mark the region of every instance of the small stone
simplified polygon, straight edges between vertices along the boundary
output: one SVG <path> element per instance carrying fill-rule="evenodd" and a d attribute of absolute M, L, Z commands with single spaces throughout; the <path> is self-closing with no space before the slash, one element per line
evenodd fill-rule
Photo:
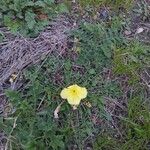
<path fill-rule="evenodd" d="M 124 33 L 125 35 L 129 35 L 133 32 L 126 30 L 125 30 Z"/>
<path fill-rule="evenodd" d="M 139 34 L 143 32 L 145 30 L 141 27 L 136 30 L 136 34 Z"/>

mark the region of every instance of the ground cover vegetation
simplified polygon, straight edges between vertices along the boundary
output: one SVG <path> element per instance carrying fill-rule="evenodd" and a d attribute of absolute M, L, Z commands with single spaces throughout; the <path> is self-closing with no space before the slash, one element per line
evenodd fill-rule
<path fill-rule="evenodd" d="M 2 85 L 2 90 L 0 90 L 0 105 L 4 99 L 8 102 L 2 108 L 0 112 L 0 145 L 2 149 L 23 150 L 95 150 L 150 150 L 150 94 L 150 47 L 149 43 L 150 35 L 150 5 L 149 1 L 116 0 L 112 1 L 102 0 L 88 0 L 70 1 L 66 0 L 62 1 L 44 0 L 33 1 L 31 0 L 2 0 L 0 3 L 0 12 L 1 26 L 10 30 L 14 36 L 22 36 L 28 39 L 36 38 L 48 24 L 60 16 L 69 16 L 72 27 L 64 32 L 67 36 L 67 45 L 63 46 L 61 51 L 57 51 L 57 45 L 51 53 L 36 63 L 24 67 L 23 69 L 13 73 Z M 72 84 L 75 91 L 82 90 L 77 107 L 71 106 L 74 94 L 69 95 L 65 93 L 61 94 L 62 89 L 64 93 Z M 0 42 L 3 44 L 7 38 L 5 32 L 0 32 Z"/>

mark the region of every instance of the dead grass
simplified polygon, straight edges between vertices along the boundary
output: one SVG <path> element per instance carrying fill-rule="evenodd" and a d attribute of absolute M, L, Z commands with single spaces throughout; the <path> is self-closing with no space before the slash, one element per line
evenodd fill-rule
<path fill-rule="evenodd" d="M 49 25 L 44 31 L 40 33 L 38 37 L 34 39 L 32 38 L 26 38 L 19 35 L 13 36 L 9 31 L 4 28 L 1 28 L 0 31 L 5 35 L 6 39 L 1 43 L 0 44 L 0 50 L 1 48 L 0 55 L 0 91 L 2 92 L 6 85 L 4 87 L 4 84 L 8 84 L 8 80 L 10 76 L 14 73 L 18 75 L 24 69 L 32 64 L 34 64 L 45 58 L 46 56 L 51 54 L 52 52 L 56 52 L 58 55 L 64 52 L 67 47 L 67 39 L 68 37 L 66 33 L 68 31 L 72 28 L 72 25 L 68 19 L 69 18 L 63 17 L 65 16 L 61 16 L 58 18 Z M 16 90 L 17 86 L 13 86 L 13 90 L 15 88 Z"/>

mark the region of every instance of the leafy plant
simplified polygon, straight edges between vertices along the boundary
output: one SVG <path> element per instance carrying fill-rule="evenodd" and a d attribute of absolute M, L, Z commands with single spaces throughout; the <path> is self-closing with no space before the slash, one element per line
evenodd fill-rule
<path fill-rule="evenodd" d="M 49 74 L 44 68 L 49 65 L 53 68 L 52 63 L 52 59 L 48 59 L 48 60 L 44 65 L 38 72 L 36 68 L 30 68 L 25 74 L 25 79 L 29 82 L 26 87 L 22 92 L 12 91 L 7 91 L 6 93 L 10 100 L 9 102 L 13 105 L 15 111 L 10 116 L 11 120 L 4 119 L 1 130 L 5 131 L 5 133 L 8 137 L 8 146 L 11 146 L 16 149 L 55 149 L 53 150 L 62 149 L 66 149 L 73 144 L 72 142 L 81 148 L 82 146 L 82 141 L 89 135 L 94 132 L 92 122 L 90 119 L 91 114 L 91 110 L 87 107 L 83 105 L 80 106 L 77 111 L 72 111 L 71 107 L 66 103 L 62 106 L 60 114 L 60 120 L 55 120 L 53 115 L 56 108 L 61 101 L 60 100 L 59 94 L 63 86 L 56 84 L 53 77 L 49 78 L 51 74 L 56 73 L 55 69 Z M 17 126 L 13 130 L 13 132 L 11 132 L 15 119 Z M 85 116 L 82 118 L 78 118 L 79 114 Z M 57 68 L 58 63 L 55 67 Z"/>
<path fill-rule="evenodd" d="M 110 22 L 98 24 L 83 23 L 69 35 L 74 40 L 72 49 L 66 50 L 61 56 L 51 55 L 43 62 L 41 66 L 36 65 L 29 68 L 23 73 L 22 78 L 25 86 L 19 91 L 6 90 L 6 95 L 11 106 L 11 111 L 1 118 L 0 127 L 0 131 L 4 132 L 7 137 L 6 142 L 7 149 L 27 149 L 31 150 L 37 149 L 41 150 L 46 149 L 56 150 L 77 149 L 86 149 L 89 145 L 95 150 L 101 150 L 105 149 L 112 150 L 141 150 L 143 149 L 148 150 L 147 146 L 150 138 L 150 129 L 149 122 L 150 114 L 147 92 L 141 85 L 135 86 L 139 79 L 137 75 L 140 69 L 147 67 L 149 63 L 149 46 L 144 46 L 140 43 L 136 41 L 127 41 L 122 34 L 122 23 L 120 18 L 113 18 Z M 32 3 L 19 11 L 14 10 L 10 11 L 17 17 L 11 26 L 15 32 L 23 32 L 22 26 L 25 25 L 29 32 L 26 34 L 31 34 L 33 28 L 36 29 L 36 24 L 40 21 L 37 17 L 44 9 L 43 4 L 55 14 L 54 9 L 57 12 L 62 12 L 66 9 L 64 4 L 56 8 L 53 0 L 43 0 L 38 6 L 34 4 L 39 1 Z M 88 96 L 79 106 L 77 110 L 73 110 L 65 101 L 60 110 L 58 119 L 54 119 L 54 112 L 56 108 L 62 101 L 60 96 L 60 92 L 63 88 L 75 83 L 87 88 L 88 92 Z M 125 75 L 130 77 L 132 85 L 128 85 L 127 93 L 121 90 L 121 82 L 114 77 L 116 75 Z M 114 109 L 114 116 L 112 117 L 108 114 L 104 97 L 112 98 L 114 100 L 118 100 Z M 12 22 L 12 18 L 8 16 L 9 9 L 5 16 L 5 10 L 3 13 L 3 19 L 10 25 Z M 118 115 L 119 102 L 123 100 L 123 115 Z M 116 128 L 112 129 L 111 121 L 114 117 L 119 125 L 116 132 Z M 113 70 L 114 75 L 111 75 L 104 70 Z M 19 18 L 17 12 L 21 12 L 23 18 Z M 120 138 L 117 134 L 118 129 L 122 136 Z M 9 0 L 3 2 L 10 5 Z M 50 12 L 45 9 L 44 13 Z M 16 2 L 20 2 L 16 0 L 10 3 Z M 124 96 L 127 101 L 124 102 Z"/>
<path fill-rule="evenodd" d="M 77 52 L 78 50 L 80 54 L 78 60 L 80 64 L 84 62 L 88 62 L 89 60 L 90 64 L 86 67 L 92 66 L 96 69 L 100 69 L 107 66 L 108 65 L 109 66 L 111 62 L 113 51 L 114 49 L 124 42 L 122 35 L 119 31 L 120 29 L 121 31 L 121 25 L 114 21 L 116 21 L 115 18 L 111 26 L 110 25 L 108 30 L 107 28 L 107 24 L 92 24 L 86 23 L 82 24 L 78 30 L 73 33 L 73 34 L 78 41 L 76 48 Z M 95 66 L 92 65 L 95 64 Z M 96 62 L 98 63 L 93 63 Z"/>
<path fill-rule="evenodd" d="M 13 147 L 17 149 L 50 149 L 54 150 L 61 149 L 68 149 L 76 145 L 78 149 L 83 149 L 85 139 L 92 136 L 92 134 L 96 134 L 101 129 L 95 128 L 92 120 L 93 110 L 86 105 L 86 102 L 90 102 L 93 108 L 97 107 L 99 113 L 99 117 L 106 120 L 110 119 L 107 113 L 104 108 L 104 103 L 103 96 L 107 96 L 115 98 L 121 95 L 119 84 L 112 81 L 107 82 L 107 79 L 104 80 L 101 74 L 102 68 L 106 63 L 102 64 L 101 61 L 102 59 L 104 63 L 104 58 L 111 60 L 111 56 L 107 58 L 101 48 L 99 51 L 99 45 L 92 45 L 91 49 L 94 51 L 91 51 L 88 46 L 81 49 L 81 53 L 78 54 L 74 51 L 69 51 L 63 56 L 56 57 L 55 55 L 50 57 L 45 61 L 41 67 L 35 66 L 30 68 L 24 72 L 24 78 L 26 86 L 23 90 L 19 92 L 15 91 L 7 91 L 6 93 L 13 107 L 13 112 L 9 116 L 11 120 L 4 119 L 1 130 L 3 130 L 8 137 L 8 145 Z M 84 86 L 88 89 L 88 96 L 84 103 L 84 100 L 75 112 L 70 107 L 66 102 L 61 108 L 58 121 L 53 118 L 54 111 L 60 102 L 62 101 L 59 95 L 61 90 L 65 87 L 75 83 Z M 95 36 L 93 32 L 95 26 L 91 28 L 86 29 L 82 34 L 87 33 L 93 38 L 89 39 L 96 43 L 97 39 L 101 32 Z M 85 40 L 80 40 L 81 47 L 82 46 L 86 45 Z M 11 133 L 15 120 L 17 125 L 13 130 Z M 107 40 L 100 37 L 103 46 L 103 41 Z M 74 56 L 75 55 L 79 57 L 78 59 L 74 59 Z M 106 37 L 106 31 L 102 32 Z M 91 55 L 88 54 L 88 50 L 90 50 Z M 101 31 L 101 28 L 96 30 Z M 94 56 L 98 58 L 94 59 Z M 90 25 L 86 27 L 91 27 Z"/>
<path fill-rule="evenodd" d="M 1 0 L 0 3 L 0 13 L 1 11 L 0 19 L 3 24 L 11 29 L 14 33 L 18 32 L 24 35 L 35 36 L 37 35 L 40 30 L 42 30 L 45 25 L 47 25 L 49 19 L 55 15 L 59 12 L 66 12 L 67 10 L 67 6 L 66 8 L 64 4 L 60 4 L 56 5 L 54 2 L 54 0 L 43 0 L 45 1 L 39 0 L 34 1 L 30 0 L 10 0 L 4 1 L 6 0 Z"/>

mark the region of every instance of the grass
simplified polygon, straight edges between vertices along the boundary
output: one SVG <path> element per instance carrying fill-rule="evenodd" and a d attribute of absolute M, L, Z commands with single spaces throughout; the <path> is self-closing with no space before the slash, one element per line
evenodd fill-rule
<path fill-rule="evenodd" d="M 116 1 L 108 0 L 79 0 L 79 4 L 83 7 L 88 7 L 94 5 L 92 6 L 97 7 L 101 5 L 106 5 L 110 6 L 119 7 L 123 6 L 128 8 L 130 5 L 131 7 L 131 5 L 133 1 L 131 0 L 124 0 L 126 1 L 120 0 L 114 0 Z"/>
<path fill-rule="evenodd" d="M 136 81 L 138 84 L 140 79 L 139 70 L 146 67 L 149 63 L 149 55 L 147 55 L 149 50 L 149 46 L 143 45 L 141 43 L 132 41 L 134 42 L 129 44 L 126 48 L 122 49 L 116 49 L 114 52 L 114 57 L 113 62 L 114 66 L 113 70 L 115 74 L 125 74 L 129 76 L 130 78 L 129 82 L 132 84 L 132 83 L 136 84 Z"/>
<path fill-rule="evenodd" d="M 121 140 L 118 139 L 113 137 L 108 133 L 110 132 L 101 133 L 101 134 L 97 139 L 94 144 L 94 149 L 97 150 L 105 149 L 126 150 L 130 149 L 134 150 L 138 149 L 139 150 L 143 150 L 141 149 L 147 150 L 149 149 L 148 145 L 150 137 L 149 134 L 150 131 L 149 120 L 148 118 L 150 117 L 149 110 L 149 105 L 143 104 L 143 101 L 140 100 L 141 97 L 134 97 L 134 99 L 130 99 L 129 103 L 128 104 L 128 116 L 127 114 L 126 118 L 121 118 L 120 121 L 121 119 L 120 126 L 121 124 L 124 128 L 124 132 L 125 131 Z M 137 112 L 137 110 L 141 110 Z"/>
<path fill-rule="evenodd" d="M 34 150 L 38 149 L 41 150 L 45 149 L 58 150 L 67 150 L 77 149 L 82 150 L 90 148 L 94 150 L 148 150 L 150 138 L 150 109 L 149 96 L 147 84 L 142 83 L 141 73 L 147 69 L 149 65 L 149 46 L 135 40 L 130 41 L 125 38 L 123 34 L 123 21 L 118 17 L 114 17 L 108 22 L 90 23 L 84 22 L 80 22 L 79 27 L 70 33 L 70 38 L 74 40 L 72 47 L 68 49 L 61 55 L 54 54 L 48 57 L 39 65 L 32 66 L 24 71 L 22 75 L 23 87 L 18 91 L 6 89 L 6 94 L 9 101 L 9 110 L 5 109 L 7 116 L 0 118 L 0 131 L 4 132 L 7 137 L 5 146 L 9 149 L 19 150 L 21 149 Z M 88 92 L 87 98 L 83 100 L 76 110 L 73 110 L 66 100 L 61 107 L 58 120 L 54 118 L 54 112 L 58 105 L 63 101 L 60 96 L 60 93 L 63 88 L 76 83 L 87 88 Z M 101 1 L 80 1 L 79 2 L 96 3 Z M 122 1 L 115 1 L 119 6 Z"/>

